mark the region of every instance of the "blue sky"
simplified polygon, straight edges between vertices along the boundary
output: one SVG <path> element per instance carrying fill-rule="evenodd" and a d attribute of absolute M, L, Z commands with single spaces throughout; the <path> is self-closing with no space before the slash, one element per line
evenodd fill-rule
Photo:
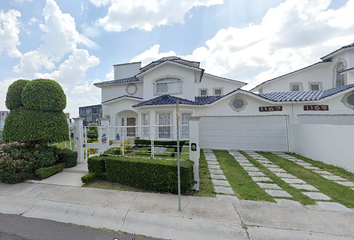
<path fill-rule="evenodd" d="M 99 88 L 94 87 L 92 83 L 113 79 L 113 64 L 140 61 L 144 65 L 161 57 L 175 55 L 188 59 L 201 62 L 201 67 L 209 73 L 249 83 L 248 88 L 261 82 L 319 61 L 322 56 L 354 41 L 354 0 L 181 0 L 46 0 L 0 0 L 0 110 L 5 110 L 5 97 L 8 86 L 14 81 L 21 78 L 27 79 L 48 78 L 58 81 L 62 86 L 67 96 L 67 107 L 64 112 L 70 112 L 71 117 L 78 117 L 78 106 L 99 104 L 101 100 Z"/>

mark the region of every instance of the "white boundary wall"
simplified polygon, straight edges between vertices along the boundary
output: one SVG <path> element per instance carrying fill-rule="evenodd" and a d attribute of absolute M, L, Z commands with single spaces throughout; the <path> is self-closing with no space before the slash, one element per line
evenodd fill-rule
<path fill-rule="evenodd" d="M 319 124 L 293 124 L 291 127 L 292 151 L 309 158 L 344 168 L 354 173 L 354 143 L 353 139 L 354 133 L 354 126 Z"/>

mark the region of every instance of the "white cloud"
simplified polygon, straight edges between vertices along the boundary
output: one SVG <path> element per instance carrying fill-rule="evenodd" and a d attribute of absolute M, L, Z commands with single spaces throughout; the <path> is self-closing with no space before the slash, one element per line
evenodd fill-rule
<path fill-rule="evenodd" d="M 136 62 L 141 61 L 143 66 L 153 61 L 163 57 L 171 56 L 175 56 L 177 54 L 173 51 L 159 53 L 159 51 L 160 45 L 157 44 L 152 47 L 139 55 L 134 57 L 131 61 L 132 62 Z"/>
<path fill-rule="evenodd" d="M 19 27 L 20 23 L 18 19 L 21 15 L 22 14 L 18 11 L 14 10 L 10 10 L 6 13 L 5 14 L 2 10 L 0 13 L 0 54 L 1 56 L 2 52 L 6 52 L 10 57 L 20 57 L 22 56 L 21 52 L 17 49 L 17 46 L 20 45 L 19 36 L 18 36 L 20 32 Z"/>
<path fill-rule="evenodd" d="M 86 81 L 81 85 L 79 85 L 75 86 L 71 92 L 71 94 L 83 94 L 86 96 L 90 96 L 94 95 L 95 96 L 99 96 L 101 92 L 100 89 L 93 85 L 94 83 L 101 82 L 99 79 L 95 79 L 94 81 Z"/>
<path fill-rule="evenodd" d="M 232 27 L 220 30 L 214 37 L 206 42 L 206 46 L 195 49 L 192 54 L 183 57 L 190 60 L 201 61 L 202 66 L 206 71 L 214 74 L 233 78 L 252 83 L 248 86 L 253 86 L 258 83 L 319 61 L 322 56 L 344 45 L 352 43 L 354 39 L 354 19 L 348 16 L 354 12 L 354 0 L 349 0 L 345 6 L 337 10 L 327 10 L 331 0 L 319 0 L 315 2 L 304 0 L 287 0 L 287 1 L 268 11 L 259 25 L 250 25 L 244 28 L 238 28 Z"/>
<path fill-rule="evenodd" d="M 109 80 L 113 80 L 114 78 L 114 69 L 112 70 L 108 73 L 106 75 L 106 79 Z"/>
<path fill-rule="evenodd" d="M 87 50 L 83 49 L 75 49 L 72 53 L 58 68 L 58 70 L 56 70 L 51 73 L 35 73 L 34 76 L 36 78 L 46 78 L 55 80 L 62 84 L 67 85 L 71 85 L 76 84 L 82 82 L 86 79 L 86 72 L 88 68 L 96 66 L 100 63 L 100 60 L 96 57 L 92 55 L 90 56 Z"/>
<path fill-rule="evenodd" d="M 104 6 L 110 3 L 112 1 L 110 0 L 91 0 L 89 1 L 97 7 Z"/>
<path fill-rule="evenodd" d="M 38 21 L 39 20 L 34 17 L 32 17 L 28 22 L 29 25 L 32 25 Z"/>
<path fill-rule="evenodd" d="M 151 31 L 155 26 L 166 25 L 177 23 L 184 23 L 185 14 L 194 7 L 205 6 L 207 7 L 218 4 L 223 4 L 223 0 L 162 0 L 133 0 L 135 1 L 127 0 L 90 0 L 97 7 L 110 4 L 107 15 L 101 19 L 97 20 L 97 24 L 103 27 L 107 31 L 125 31 L 131 28 L 135 28 L 147 31 Z"/>
<path fill-rule="evenodd" d="M 86 46 L 91 48 L 95 48 L 98 46 L 82 34 L 79 34 L 76 29 L 74 18 L 69 14 L 63 14 L 54 0 L 47 0 L 43 12 L 45 20 L 45 24 L 39 24 L 40 28 L 44 33 L 41 37 L 43 44 L 41 44 L 37 50 L 26 53 L 21 60 L 20 64 L 14 67 L 14 71 L 28 75 L 30 75 L 44 67 L 50 71 L 54 67 L 56 62 L 60 61 L 65 55 L 77 49 L 77 45 L 81 43 Z M 34 57 L 33 63 L 32 61 L 32 57 Z"/>

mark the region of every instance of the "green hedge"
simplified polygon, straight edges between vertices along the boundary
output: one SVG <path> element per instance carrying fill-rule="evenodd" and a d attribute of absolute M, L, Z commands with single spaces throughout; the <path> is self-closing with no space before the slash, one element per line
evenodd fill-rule
<path fill-rule="evenodd" d="M 49 143 L 54 143 L 69 140 L 69 130 L 68 125 L 65 114 L 62 112 L 46 112 L 42 111 L 30 110 L 23 108 L 19 108 L 10 112 L 6 119 L 3 132 L 3 138 L 5 142 L 15 142 L 13 141 L 22 142 Z"/>
<path fill-rule="evenodd" d="M 105 180 L 106 179 L 106 175 L 105 160 L 111 158 L 108 156 L 96 156 L 88 159 L 87 164 L 88 162 L 88 167 L 89 173 L 93 173 L 95 174 L 97 179 Z"/>
<path fill-rule="evenodd" d="M 170 147 L 176 147 L 177 145 L 177 141 L 154 141 L 154 146 Z M 137 139 L 135 139 L 134 142 L 137 147 L 142 147 L 151 146 L 151 140 Z M 180 146 L 181 146 L 185 145 L 187 141 L 182 140 L 181 142 L 180 140 Z"/>
<path fill-rule="evenodd" d="M 65 163 L 61 163 L 50 167 L 40 168 L 35 171 L 36 175 L 43 179 L 47 178 L 59 172 L 63 171 L 63 170 L 65 167 Z"/>
<path fill-rule="evenodd" d="M 21 79 L 12 83 L 9 87 L 6 95 L 6 99 L 5 104 L 8 109 L 12 111 L 13 110 L 18 108 L 23 107 L 21 97 L 23 90 L 23 89 L 26 85 L 26 84 L 30 82 L 30 80 L 25 80 Z"/>
<path fill-rule="evenodd" d="M 93 181 L 97 179 L 97 177 L 95 173 L 89 173 L 87 174 L 82 177 L 81 176 L 81 181 L 84 183 L 88 183 Z"/>
<path fill-rule="evenodd" d="M 105 159 L 105 167 L 107 175 L 107 180 L 145 189 L 156 191 L 160 191 L 174 193 L 178 193 L 177 161 L 168 160 L 150 159 L 127 158 L 123 157 L 102 157 L 100 158 Z M 194 183 L 193 176 L 193 163 L 190 161 L 181 161 L 181 192 L 185 192 L 191 189 Z"/>
<path fill-rule="evenodd" d="M 66 97 L 64 92 L 60 84 L 53 80 L 47 79 L 37 79 L 31 81 L 25 85 L 22 94 L 22 102 L 25 108 L 34 110 L 49 111 L 53 112 L 54 111 L 60 112 L 64 110 L 66 106 Z"/>

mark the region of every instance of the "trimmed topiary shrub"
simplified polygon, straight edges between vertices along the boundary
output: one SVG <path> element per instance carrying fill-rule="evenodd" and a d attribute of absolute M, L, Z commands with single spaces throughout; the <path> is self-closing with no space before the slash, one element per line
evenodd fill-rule
<path fill-rule="evenodd" d="M 21 96 L 24 88 L 26 85 L 26 84 L 30 82 L 30 80 L 25 80 L 21 79 L 14 82 L 9 86 L 6 96 L 5 104 L 8 109 L 12 111 L 13 110 L 24 106 L 21 100 Z"/>
<path fill-rule="evenodd" d="M 69 133 L 68 124 L 63 110 L 66 105 L 66 97 L 60 85 L 53 80 L 43 79 L 39 79 L 26 82 L 19 80 L 13 83 L 15 90 L 8 91 L 6 98 L 9 99 L 9 104 L 12 105 L 12 110 L 6 119 L 3 134 L 3 138 L 5 142 L 10 142 L 14 141 L 23 142 L 32 145 L 54 143 L 69 140 Z M 20 93 L 21 85 L 23 88 L 21 98 L 22 104 L 18 102 L 18 98 L 13 97 L 14 92 Z"/>
<path fill-rule="evenodd" d="M 65 163 L 61 163 L 53 166 L 44 168 L 40 168 L 35 171 L 36 175 L 43 179 L 47 178 L 59 172 L 63 171 L 63 170 L 65 167 Z"/>
<path fill-rule="evenodd" d="M 102 156 L 101 159 L 105 159 L 105 167 L 107 175 L 107 180 L 145 189 L 156 191 L 160 191 L 173 193 L 177 193 L 178 191 L 177 161 L 153 159 L 144 159 L 120 157 L 106 157 Z M 193 170 L 193 162 L 189 161 L 182 161 L 180 166 L 181 174 L 181 192 L 185 192 L 191 189 L 194 183 Z"/>
<path fill-rule="evenodd" d="M 19 108 L 14 110 L 10 112 L 5 121 L 6 121 L 3 132 L 3 137 L 5 142 L 14 142 L 14 141 L 30 143 L 52 143 L 61 142 L 69 139 L 69 129 L 65 114 L 62 112 L 50 112 L 31 110 L 23 108 Z"/>
<path fill-rule="evenodd" d="M 66 97 L 64 92 L 62 88 L 56 81 L 48 79 L 37 79 L 31 81 L 27 83 L 23 90 L 21 98 L 24 107 L 28 109 L 46 111 L 50 111 L 59 112 L 64 110 L 66 106 Z"/>

